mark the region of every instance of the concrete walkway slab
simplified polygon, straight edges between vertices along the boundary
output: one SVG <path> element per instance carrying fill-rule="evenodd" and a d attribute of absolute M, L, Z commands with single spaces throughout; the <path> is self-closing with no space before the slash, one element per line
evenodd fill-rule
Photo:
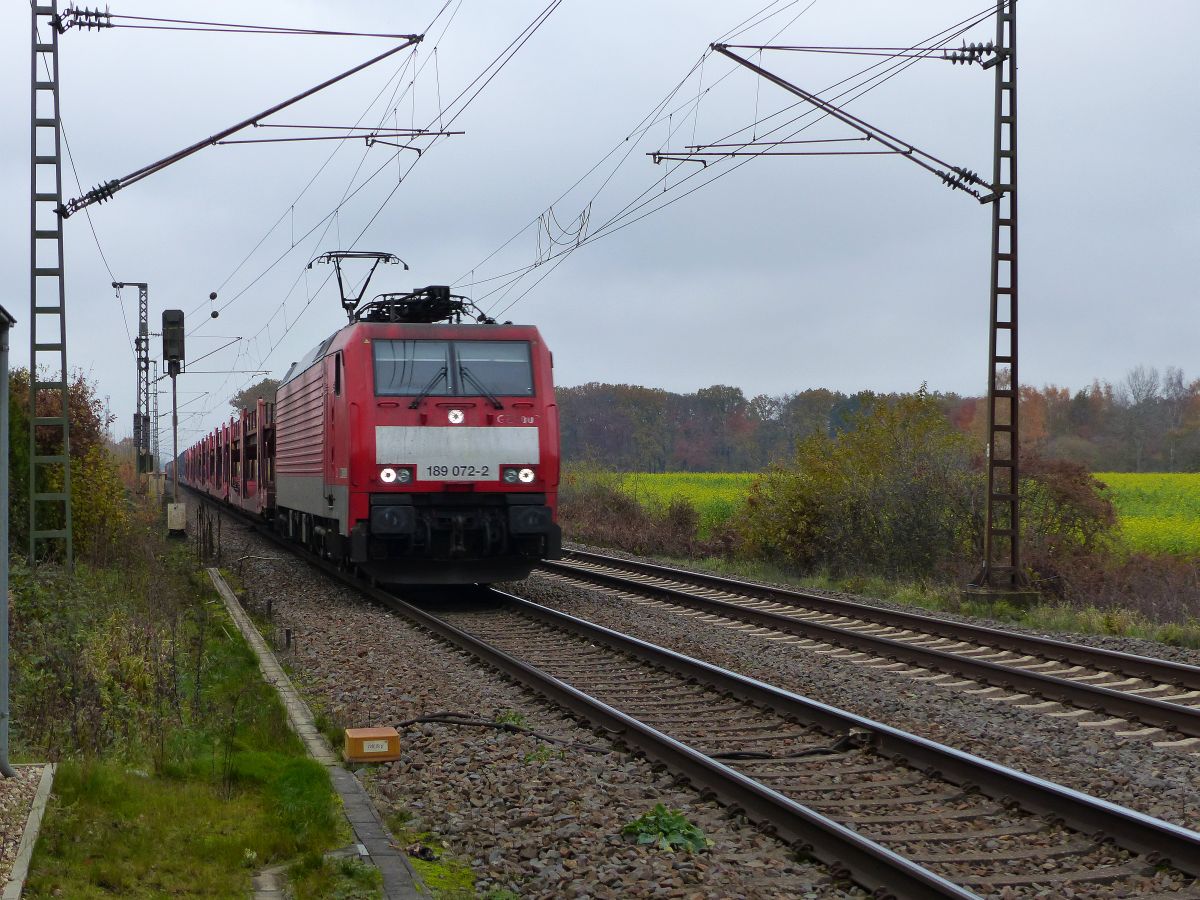
<path fill-rule="evenodd" d="M 32 804 L 8 880 L 0 897 L 4 900 L 17 900 L 21 897 L 47 804 L 52 791 L 53 778 L 56 767 L 52 762 L 44 765 L 38 788 Z"/>
<path fill-rule="evenodd" d="M 340 764 L 340 760 L 326 739 L 317 729 L 310 709 L 297 691 L 229 586 L 216 568 L 209 568 L 208 573 L 232 618 L 255 653 L 264 677 L 277 691 L 286 709 L 290 726 L 302 740 L 312 757 L 327 767 L 333 787 L 342 799 L 345 814 L 359 843 L 383 877 L 383 889 L 385 900 L 416 900 L 430 896 L 404 854 L 396 845 L 361 783 Z M 282 896 L 282 890 L 270 873 L 263 873 L 256 880 L 255 897 L 270 898 Z M 261 893 L 257 882 L 262 879 Z"/>

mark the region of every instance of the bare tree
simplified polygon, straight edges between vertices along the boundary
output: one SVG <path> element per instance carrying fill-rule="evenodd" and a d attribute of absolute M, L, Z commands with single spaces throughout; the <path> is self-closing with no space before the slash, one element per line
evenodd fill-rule
<path fill-rule="evenodd" d="M 1134 450 L 1135 471 L 1142 472 L 1146 447 L 1154 431 L 1155 420 L 1159 414 L 1161 378 L 1157 368 L 1139 365 L 1128 372 L 1119 389 L 1119 394 L 1126 407 L 1124 419 L 1126 436 Z"/>
<path fill-rule="evenodd" d="M 1119 389 L 1122 398 L 1129 405 L 1133 407 L 1141 407 L 1154 402 L 1160 395 L 1161 378 L 1157 368 L 1138 365 L 1127 374 Z"/>
<path fill-rule="evenodd" d="M 1189 386 L 1185 383 L 1184 374 L 1181 368 L 1169 365 L 1165 371 L 1163 385 L 1164 410 L 1166 421 L 1166 437 L 1168 448 L 1168 470 L 1174 472 L 1176 467 L 1176 449 L 1178 441 L 1182 434 L 1185 413 L 1192 394 Z"/>

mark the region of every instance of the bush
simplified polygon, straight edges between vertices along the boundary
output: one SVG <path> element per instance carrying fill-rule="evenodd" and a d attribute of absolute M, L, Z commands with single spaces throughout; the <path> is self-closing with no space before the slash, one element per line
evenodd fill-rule
<path fill-rule="evenodd" d="M 759 477 L 734 525 L 745 548 L 753 555 L 803 571 L 825 568 L 837 574 L 866 571 L 895 576 L 957 575 L 979 540 L 983 486 L 980 473 L 972 467 L 969 440 L 950 425 L 935 401 L 924 390 L 893 400 L 880 400 L 850 418 L 847 429 L 834 436 L 816 435 L 799 442 L 793 466 L 776 466 Z"/>
<path fill-rule="evenodd" d="M 982 553 L 983 511 L 986 475 L 968 440 L 944 418 L 935 400 L 922 390 L 915 394 L 877 402 L 851 419 L 848 429 L 832 437 L 819 434 L 800 442 L 793 466 L 772 468 L 753 484 L 748 502 L 733 524 L 748 553 L 805 572 L 825 570 L 837 575 L 856 574 L 962 582 L 978 564 Z M 1031 579 L 1044 589 L 1058 590 L 1076 571 L 1101 569 L 1115 546 L 1116 516 L 1100 482 L 1078 463 L 1026 458 L 1021 479 L 1023 560 Z"/>
<path fill-rule="evenodd" d="M 625 490 L 622 475 L 592 466 L 573 466 L 565 472 L 559 495 L 559 518 L 568 539 L 622 549 L 637 554 L 689 557 L 711 553 L 720 541 L 704 541 L 699 536 L 700 514 L 687 499 L 675 498 L 665 505 L 645 506 Z"/>

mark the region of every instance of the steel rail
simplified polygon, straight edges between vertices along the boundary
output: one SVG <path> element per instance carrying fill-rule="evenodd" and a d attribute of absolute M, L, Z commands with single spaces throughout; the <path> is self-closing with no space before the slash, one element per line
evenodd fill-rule
<path fill-rule="evenodd" d="M 960 675 L 992 685 L 1137 721 L 1189 736 L 1200 737 L 1200 709 L 967 656 L 866 633 L 847 627 L 819 623 L 692 594 L 675 588 L 631 580 L 620 576 L 555 562 L 543 562 L 540 568 L 580 580 L 628 591 L 638 591 L 665 598 L 676 604 L 737 619 L 781 632 L 854 649 L 887 659 L 901 661 L 944 672 Z"/>
<path fill-rule="evenodd" d="M 680 675 L 701 681 L 743 700 L 769 708 L 782 715 L 840 733 L 868 732 L 874 747 L 884 756 L 900 757 L 918 769 L 932 771 L 956 785 L 974 787 L 997 800 L 1017 802 L 1024 810 L 1048 815 L 1085 834 L 1102 833 L 1127 849 L 1146 854 L 1151 861 L 1167 863 L 1193 875 L 1200 875 L 1200 832 L 1193 831 L 987 760 L 717 666 L 493 589 L 494 593 L 518 609 L 559 628 L 567 628 L 594 641 L 601 642 Z"/>
<path fill-rule="evenodd" d="M 1192 689 L 1200 689 L 1200 667 L 1177 662 L 1077 644 L 978 625 L 956 622 L 925 615 L 883 608 L 691 570 L 680 569 L 586 551 L 569 549 L 570 558 L 745 595 L 754 598 L 777 601 L 868 621 L 957 639 L 974 641 L 1021 653 L 1032 652 L 1049 659 L 1097 668 L 1115 668 L 1123 673 Z"/>
<path fill-rule="evenodd" d="M 886 848 L 532 666 L 335 565 L 306 553 L 242 510 L 219 504 L 219 508 L 249 524 L 253 530 L 343 585 L 388 608 L 597 725 L 620 734 L 642 752 L 688 778 L 697 788 L 710 790 L 722 803 L 773 829 L 782 839 L 810 847 L 815 856 L 836 870 L 840 867 L 861 884 L 895 897 L 976 897 L 973 893 L 904 858 Z M 900 730 L 491 588 L 487 594 L 527 614 L 784 715 L 838 733 L 865 732 L 880 755 L 902 758 L 911 765 L 987 795 L 1054 818 L 1085 834 L 1102 835 L 1154 862 L 1172 865 L 1190 874 L 1200 876 L 1200 833 L 1026 774 Z"/>
<path fill-rule="evenodd" d="M 364 587 L 350 577 L 343 582 L 355 585 L 361 592 L 564 708 L 609 731 L 617 733 L 629 744 L 687 778 L 695 789 L 711 791 L 723 803 L 744 813 L 750 820 L 769 825 L 781 839 L 810 848 L 814 855 L 832 868 L 835 877 L 844 873 L 860 884 L 898 898 L 948 897 L 955 898 L 977 898 L 974 894 L 827 817 L 746 776 L 502 650 L 381 589 Z M 494 590 L 506 603 L 536 607 L 523 599 Z"/>
<path fill-rule="evenodd" d="M 781 839 L 812 851 L 815 856 L 830 867 L 835 877 L 845 875 L 885 897 L 893 896 L 901 900 L 943 897 L 959 900 L 978 900 L 978 896 L 858 833 L 569 685 L 381 588 L 366 584 L 353 574 L 329 562 L 300 552 L 300 548 L 241 510 L 218 504 L 219 509 L 247 522 L 253 530 L 336 581 L 400 615 L 589 722 L 618 735 L 629 744 L 687 779 L 699 790 L 710 790 L 721 802 L 744 813 L 750 820 L 770 826 Z M 543 610 L 537 604 L 488 588 L 487 595 L 529 610 Z"/>

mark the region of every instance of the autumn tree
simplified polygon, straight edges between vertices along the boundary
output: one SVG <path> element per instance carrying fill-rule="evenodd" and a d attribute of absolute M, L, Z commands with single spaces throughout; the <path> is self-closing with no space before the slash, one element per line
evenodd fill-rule
<path fill-rule="evenodd" d="M 115 419 L 96 387 L 81 371 L 75 371 L 68 383 L 67 409 L 70 433 L 70 459 L 72 483 L 73 535 L 76 555 L 98 560 L 110 552 L 129 523 L 128 507 L 117 461 L 109 450 L 109 430 Z M 14 551 L 23 552 L 28 542 L 29 504 L 29 401 L 30 381 L 28 369 L 16 368 L 10 372 L 9 508 L 10 512 L 10 544 Z M 42 428 L 36 434 L 36 452 L 46 456 L 62 450 L 54 445 L 60 433 L 57 428 Z M 39 472 L 38 491 L 61 491 L 62 473 L 59 467 L 44 467 Z M 38 416 L 61 415 L 60 404 L 53 390 L 41 390 L 37 397 Z"/>
<path fill-rule="evenodd" d="M 874 571 L 895 575 L 946 575 L 968 557 L 978 535 L 982 479 L 972 464 L 969 440 L 949 423 L 934 399 L 924 391 L 892 399 L 878 398 L 845 417 L 837 434 L 817 433 L 799 442 L 793 463 L 772 468 L 757 479 L 737 526 L 748 548 L 757 555 L 801 570 Z"/>
<path fill-rule="evenodd" d="M 268 377 L 240 391 L 231 398 L 229 403 L 236 410 L 247 409 L 253 407 L 259 398 L 274 403 L 277 390 L 280 384 L 279 380 Z"/>

